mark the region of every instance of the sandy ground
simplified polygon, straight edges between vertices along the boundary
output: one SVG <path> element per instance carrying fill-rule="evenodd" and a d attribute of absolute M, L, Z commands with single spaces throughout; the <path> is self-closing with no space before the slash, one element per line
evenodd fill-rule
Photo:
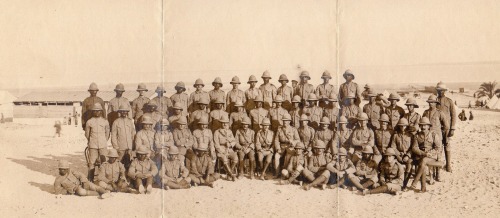
<path fill-rule="evenodd" d="M 72 168 L 87 173 L 83 153 L 86 143 L 81 127 L 63 126 L 63 137 L 53 138 L 54 130 L 53 126 L 54 120 L 47 119 L 25 120 L 19 119 L 14 123 L 0 124 L 0 194 L 0 215 L 8 214 L 14 217 L 31 217 L 35 216 L 56 217 L 92 217 L 101 216 L 112 217 L 168 217 L 344 217 L 419 217 L 426 216 L 449 217 L 496 217 L 500 210 L 500 153 L 497 148 L 500 143 L 500 112 L 474 110 L 476 120 L 457 123 L 457 130 L 453 139 L 454 146 L 453 155 L 454 173 L 443 173 L 445 181 L 428 187 L 428 192 L 421 194 L 410 192 L 395 196 L 384 194 L 368 196 L 361 196 L 344 189 L 324 190 L 313 189 L 307 192 L 302 190 L 297 186 L 279 186 L 276 181 L 262 181 L 243 179 L 236 182 L 218 181 L 217 188 L 199 187 L 188 190 L 166 190 L 155 189 L 152 195 L 113 194 L 111 198 L 101 200 L 96 197 L 63 196 L 60 200 L 53 195 L 53 184 L 57 171 L 57 160 L 64 159 L 69 161 Z M 465 97 L 459 105 L 468 101 Z"/>

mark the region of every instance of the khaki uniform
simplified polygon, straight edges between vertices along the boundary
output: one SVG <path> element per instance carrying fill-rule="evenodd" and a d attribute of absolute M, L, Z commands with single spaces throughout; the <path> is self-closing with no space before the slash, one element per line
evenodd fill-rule
<path fill-rule="evenodd" d="M 192 149 L 194 144 L 195 144 L 195 139 L 190 130 L 186 128 L 181 130 L 177 128 L 173 130 L 173 132 L 174 144 L 178 147 L 179 151 L 179 158 L 182 163 L 184 163 L 184 162 L 187 157 L 188 160 L 192 158 L 194 154 Z"/>
<path fill-rule="evenodd" d="M 327 153 L 332 154 L 336 154 L 338 153 L 337 144 L 333 144 L 334 133 L 333 131 L 328 129 L 325 130 L 321 129 L 320 129 L 315 132 L 315 134 L 314 141 L 319 140 L 324 142 L 327 147 L 325 151 Z"/>
<path fill-rule="evenodd" d="M 451 129 L 455 130 L 456 121 L 457 117 L 454 102 L 450 98 L 446 97 L 438 97 L 438 101 L 441 103 L 437 105 L 437 108 L 443 112 L 445 116 L 445 117 L 448 121 L 449 125 L 449 128 L 444 130 L 449 130 L 445 132 L 447 132 Z M 445 144 L 447 142 L 446 140 Z"/>
<path fill-rule="evenodd" d="M 161 152 L 161 150 L 165 150 L 165 151 L 175 145 L 173 135 L 170 131 L 166 130 L 162 130 L 164 131 L 156 131 L 155 135 L 154 136 L 154 151 L 157 152 Z"/>
<path fill-rule="evenodd" d="M 261 91 L 263 98 L 263 107 L 264 109 L 268 109 L 271 108 L 273 100 L 276 96 L 277 92 L 277 88 L 273 84 L 267 83 L 269 84 L 262 84 L 258 87 Z"/>
<path fill-rule="evenodd" d="M 290 125 L 294 126 L 295 128 L 299 128 L 300 126 L 300 117 L 302 114 L 302 110 L 299 108 L 294 108 L 289 111 L 289 113 L 291 117 L 291 121 Z"/>
<path fill-rule="evenodd" d="M 115 184 L 120 186 L 122 186 L 118 188 L 122 190 L 127 187 L 125 182 L 126 180 L 125 168 L 123 164 L 117 161 L 116 161 L 112 164 L 106 162 L 101 165 L 99 169 L 99 173 L 97 178 L 99 182 L 97 183 L 103 188 L 107 188 L 109 183 L 110 184 Z M 122 180 L 122 182 L 119 181 Z"/>
<path fill-rule="evenodd" d="M 128 151 L 133 149 L 133 145 L 136 132 L 134 124 L 132 119 L 128 118 L 117 118 L 113 124 L 113 127 L 111 133 L 111 143 L 114 149 L 118 150 L 118 160 L 122 160 L 124 156 Z"/>
<path fill-rule="evenodd" d="M 214 161 L 210 156 L 206 155 L 201 157 L 197 156 L 194 156 L 191 162 L 189 170 L 189 176 L 193 182 L 193 183 L 198 184 L 202 184 L 202 179 L 206 183 L 210 183 L 215 181 L 219 178 L 219 174 L 215 173 L 214 172 Z"/>
<path fill-rule="evenodd" d="M 404 109 L 399 106 L 396 105 L 395 109 L 390 106 L 385 109 L 385 113 L 389 116 L 389 122 L 388 129 L 393 130 L 395 130 L 395 126 L 396 127 L 399 120 L 400 119 L 404 117 L 405 113 Z"/>
<path fill-rule="evenodd" d="M 71 170 L 69 170 L 68 174 L 63 176 L 59 175 L 56 178 L 54 184 L 54 190 L 56 195 L 60 194 L 67 195 L 72 195 L 76 193 L 77 193 L 77 189 L 82 188 L 88 190 L 96 191 L 101 188 L 100 187 L 90 182 L 86 177 L 86 176 L 79 172 Z"/>
<path fill-rule="evenodd" d="M 198 121 L 202 119 L 202 118 L 206 118 L 208 121 L 210 117 L 210 114 L 205 110 L 200 110 L 202 109 L 198 110 L 197 110 L 191 113 L 189 117 L 189 127 L 191 130 L 195 130 L 197 127 Z"/>
<path fill-rule="evenodd" d="M 363 183 L 369 180 L 373 181 L 374 184 L 378 182 L 378 173 L 377 169 L 370 166 L 370 161 L 364 160 L 363 159 L 358 161 L 355 167 L 356 170 L 353 175 L 356 176 L 360 183 Z M 351 177 L 349 177 L 349 179 L 354 179 Z"/>
<path fill-rule="evenodd" d="M 190 94 L 188 101 L 188 110 L 186 110 L 190 113 L 199 109 L 198 107 L 198 103 L 202 98 L 209 99 L 211 99 L 210 98 L 209 94 L 205 91 L 194 91 L 194 92 Z M 207 108 L 210 108 L 208 105 Z"/>
<path fill-rule="evenodd" d="M 283 101 L 282 103 L 282 107 L 288 111 L 291 110 L 292 106 L 292 103 L 291 103 L 293 96 L 293 89 L 289 86 L 282 86 L 278 88 L 277 89 L 277 93 L 276 95 L 282 96 Z"/>
<path fill-rule="evenodd" d="M 441 111 L 438 109 L 434 110 L 428 109 L 429 110 L 425 110 L 422 116 L 423 117 L 428 117 L 432 125 L 430 129 L 432 131 L 436 132 L 442 140 L 442 129 L 450 129 L 449 125 L 449 121 L 446 119 L 446 115 Z"/>
<path fill-rule="evenodd" d="M 102 163 L 105 159 L 104 155 L 106 155 L 107 142 L 110 137 L 110 127 L 108 121 L 101 117 L 94 117 L 87 121 L 85 129 L 85 135 L 88 141 L 89 154 L 89 158 L 90 162 L 88 163 L 90 169 L 93 169 L 96 162 L 99 157 Z"/>
<path fill-rule="evenodd" d="M 349 82 L 351 83 L 344 82 L 346 83 L 341 84 L 339 88 L 339 101 L 343 101 L 347 96 L 352 95 L 356 97 L 354 102 L 356 106 L 360 106 L 359 105 L 361 102 L 361 90 L 358 84 L 354 82 Z M 345 104 L 340 104 L 343 109 L 344 105 Z"/>
<path fill-rule="evenodd" d="M 428 131 L 428 134 L 422 131 L 417 134 L 414 138 L 411 149 L 413 154 L 415 154 L 419 159 L 425 157 L 431 158 L 438 161 L 442 160 L 442 145 L 441 136 L 437 133 L 432 131 Z"/>
<path fill-rule="evenodd" d="M 227 93 L 226 103 L 227 107 L 226 110 L 230 115 L 232 112 L 236 112 L 238 111 L 234 109 L 234 106 L 237 101 L 241 101 L 243 104 L 244 106 L 246 103 L 246 99 L 245 94 L 242 90 L 236 89 L 237 90 L 233 89 Z"/>
<path fill-rule="evenodd" d="M 221 117 L 225 117 L 229 118 L 229 115 L 226 111 L 222 110 L 212 110 L 210 113 L 210 119 L 209 121 L 210 125 L 209 125 L 212 131 L 213 132 L 222 127 L 222 123 L 219 121 L 223 118 Z"/>
<path fill-rule="evenodd" d="M 291 182 L 297 178 L 298 176 L 302 174 L 306 166 L 306 157 L 305 159 L 304 155 L 294 155 L 290 157 L 290 158 L 288 166 L 286 167 L 286 171 L 290 173 L 289 177 L 289 181 Z"/>
<path fill-rule="evenodd" d="M 404 115 L 404 119 L 405 117 L 408 121 L 409 123 L 408 127 L 411 134 L 414 135 L 420 130 L 419 125 L 419 124 L 421 117 L 417 112 L 412 112 L 414 113 L 407 113 Z"/>
<path fill-rule="evenodd" d="M 143 114 L 143 117 L 142 115 L 140 119 L 139 117 L 139 122 L 140 124 L 145 116 L 150 116 L 148 117 L 152 118 L 153 123 L 152 125 L 152 129 L 158 129 L 158 125 L 160 121 L 161 121 L 163 117 L 166 117 L 166 115 L 162 116 L 159 111 L 156 111 L 152 112 L 148 112 Z M 139 126 L 141 127 L 135 130 L 138 131 L 142 130 L 142 125 Z"/>
<path fill-rule="evenodd" d="M 158 96 L 157 96 L 152 99 L 151 99 L 150 103 L 151 102 L 157 103 L 155 104 L 158 105 L 157 111 L 158 110 L 162 116 L 166 116 L 170 115 L 172 106 L 173 106 L 171 99 L 165 96 L 162 96 L 161 98 Z"/>
<path fill-rule="evenodd" d="M 272 161 L 273 147 L 274 134 L 269 128 L 266 132 L 262 129 L 257 132 L 256 141 L 256 147 L 259 164 L 261 168 L 263 167 L 263 163 L 264 157 L 266 158 L 266 162 L 268 163 Z"/>
<path fill-rule="evenodd" d="M 375 130 L 375 143 L 377 151 L 374 150 L 375 154 L 385 154 L 386 149 L 391 146 L 391 141 L 393 133 L 393 131 L 389 130 L 384 130 L 386 131 L 379 129 L 381 130 Z"/>
<path fill-rule="evenodd" d="M 208 145 L 207 147 L 209 148 L 210 154 L 213 159 L 217 158 L 216 157 L 215 149 L 213 139 L 213 133 L 208 129 L 200 130 L 202 129 L 196 129 L 193 133 L 194 140 L 193 149 L 197 149 L 202 145 Z"/>
<path fill-rule="evenodd" d="M 154 148 L 154 140 L 155 132 L 156 131 L 143 129 L 138 132 L 137 133 L 135 139 L 135 150 L 136 150 L 140 147 L 145 147 L 151 150 L 150 156 L 154 157 L 155 153 Z"/>
<path fill-rule="evenodd" d="M 297 129 L 298 131 L 299 136 L 300 140 L 305 146 L 305 148 L 310 152 L 312 149 L 313 144 L 314 146 L 314 142 L 315 132 L 316 132 L 312 127 L 308 126 L 302 126 Z"/>
<path fill-rule="evenodd" d="M 288 165 L 288 161 L 291 155 L 294 151 L 292 149 L 295 144 L 300 141 L 300 138 L 297 129 L 291 126 L 285 127 L 287 126 L 281 126 L 276 133 L 275 140 L 274 139 L 275 153 L 275 167 L 281 166 L 280 165 L 280 160 L 281 156 L 284 156 L 284 162 L 283 166 L 287 166 Z"/>
<path fill-rule="evenodd" d="M 209 107 L 211 111 L 216 109 L 215 105 L 215 101 L 218 99 L 222 99 L 223 102 L 226 102 L 226 97 L 225 92 L 219 89 L 220 90 L 212 90 L 208 92 L 210 101 Z M 223 104 L 223 106 L 221 110 L 225 110 L 227 105 Z"/>
<path fill-rule="evenodd" d="M 395 150 L 397 158 L 399 156 L 398 161 L 401 157 L 402 160 L 404 156 L 409 156 L 407 157 L 411 158 L 411 147 L 412 139 L 413 135 L 411 133 L 407 132 L 404 133 L 398 132 L 394 134 L 391 140 L 391 147 Z"/>
<path fill-rule="evenodd" d="M 325 96 L 329 96 L 333 93 L 335 93 L 336 96 L 337 94 L 337 93 L 334 86 L 330 84 L 321 84 L 317 86 L 314 93 L 319 97 Z"/>
<path fill-rule="evenodd" d="M 323 116 L 323 109 L 317 106 L 312 106 L 314 107 L 305 107 L 303 110 L 303 114 L 306 114 L 309 118 L 310 119 L 309 126 L 313 127 L 314 129 L 318 129 L 320 120 Z"/>
<path fill-rule="evenodd" d="M 128 99 L 124 97 L 118 97 L 120 98 L 115 97 L 109 101 L 108 108 L 108 113 L 107 117 L 109 122 L 109 125 L 112 126 L 114 121 L 119 117 L 118 110 L 122 105 L 126 107 L 125 108 L 129 110 L 128 113 L 128 118 L 132 118 L 133 116 L 132 112 L 132 108 Z"/>
<path fill-rule="evenodd" d="M 340 111 L 339 109 L 335 107 L 336 108 L 328 108 L 323 111 L 323 115 L 324 117 L 328 117 L 330 121 L 330 124 L 329 129 L 335 131 L 336 131 L 337 127 L 337 122 L 339 115 Z"/>
<path fill-rule="evenodd" d="M 380 116 L 384 113 L 384 108 L 377 104 L 371 104 L 369 103 L 363 106 L 363 112 L 367 114 L 369 119 L 368 126 L 373 130 L 380 129 L 380 125 L 379 120 Z"/>
<path fill-rule="evenodd" d="M 140 184 L 145 182 L 142 180 L 146 180 L 148 184 L 152 184 L 153 178 L 155 176 L 158 174 L 158 170 L 156 165 L 153 161 L 148 158 L 147 158 L 143 161 L 141 161 L 136 158 L 132 162 L 128 170 L 128 176 L 133 180 L 136 182 L 136 188 L 139 188 Z M 139 177 L 138 176 L 139 173 L 144 174 L 147 178 L 144 179 Z"/>
<path fill-rule="evenodd" d="M 150 100 L 148 97 L 140 96 L 138 97 L 132 101 L 132 106 L 131 104 L 132 110 L 132 117 L 129 117 L 134 119 L 134 123 L 137 125 L 139 125 L 140 124 L 139 119 L 144 113 L 145 105 L 146 107 Z"/>
<path fill-rule="evenodd" d="M 282 119 L 285 114 L 288 114 L 288 111 L 281 107 L 277 108 L 271 108 L 269 111 L 270 116 L 271 120 L 271 130 L 276 131 L 279 127 L 283 125 L 283 121 Z"/>
<path fill-rule="evenodd" d="M 224 162 L 222 163 L 228 164 L 231 159 L 233 163 L 231 167 L 232 170 L 238 161 L 238 158 L 237 153 L 233 150 L 236 145 L 236 140 L 234 136 L 230 130 L 228 129 L 219 129 L 215 131 L 214 136 L 214 142 L 215 148 L 217 152 L 217 156 Z"/>
<path fill-rule="evenodd" d="M 335 133 L 334 141 L 333 144 L 338 144 L 339 148 L 344 148 L 348 151 L 350 150 L 351 146 L 351 142 L 352 142 L 351 138 L 353 131 L 349 129 L 348 129 L 345 131 L 340 130 Z"/>
<path fill-rule="evenodd" d="M 311 84 L 306 83 L 306 84 L 299 83 L 295 89 L 293 94 L 294 96 L 297 95 L 301 97 L 302 101 L 303 102 L 305 102 L 307 100 L 310 93 L 314 93 L 314 86 Z"/>
<path fill-rule="evenodd" d="M 101 114 L 101 117 L 106 118 L 105 104 L 103 100 L 99 97 L 95 96 L 97 97 L 87 97 L 82 103 L 82 110 L 81 115 L 82 123 L 82 127 L 84 130 L 86 126 L 86 122 L 93 117 L 91 108 L 92 109 L 95 103 L 100 103 L 103 110 Z"/>
<path fill-rule="evenodd" d="M 261 128 L 260 125 L 263 122 L 264 118 L 269 118 L 269 111 L 263 108 L 257 108 L 250 111 L 250 117 L 252 121 L 252 129 L 257 132 Z"/>
<path fill-rule="evenodd" d="M 393 193 L 395 193 L 402 190 L 402 186 L 404 177 L 404 171 L 403 167 L 399 162 L 395 161 L 393 165 L 392 165 L 388 163 L 381 163 L 380 167 L 381 171 L 379 175 L 379 181 L 384 182 L 385 184 L 388 188 L 388 192 Z"/>
<path fill-rule="evenodd" d="M 187 121 L 188 119 L 188 113 L 183 111 L 180 114 L 176 115 L 170 115 L 172 116 L 168 117 L 168 120 L 172 129 L 175 128 L 176 123 L 179 118 L 184 117 Z"/>
<path fill-rule="evenodd" d="M 357 162 L 357 160 L 361 159 L 363 147 L 366 146 L 374 147 L 375 143 L 375 139 L 374 132 L 370 129 L 368 128 L 364 129 L 358 128 L 356 129 L 355 129 L 352 135 L 352 146 L 354 151 L 353 156 L 352 158 L 353 162 Z"/>
<path fill-rule="evenodd" d="M 182 180 L 187 181 L 185 180 L 189 175 L 189 171 L 179 159 L 174 159 L 173 161 L 166 159 L 164 159 L 160 170 L 160 176 L 163 184 L 167 185 L 168 182 L 172 182 L 177 184 L 181 182 Z"/>
<path fill-rule="evenodd" d="M 254 101 L 255 100 L 257 96 L 263 96 L 261 91 L 259 88 L 255 88 L 251 89 L 250 88 L 244 92 L 246 100 L 244 105 L 247 112 L 249 112 L 257 107 Z"/>
<path fill-rule="evenodd" d="M 236 150 L 238 155 L 239 161 L 239 174 L 242 175 L 244 170 L 244 160 L 246 156 L 249 160 L 250 164 L 250 172 L 251 176 L 253 176 L 253 172 L 255 169 L 255 133 L 252 129 L 247 129 L 246 131 L 242 129 L 237 129 L 235 138 L 236 144 Z"/>
<path fill-rule="evenodd" d="M 234 112 L 230 114 L 229 124 L 230 126 L 231 131 L 232 129 L 233 134 L 236 134 L 236 131 L 242 127 L 242 125 L 241 123 L 245 117 L 248 117 L 246 113 L 244 112 Z"/>
<path fill-rule="evenodd" d="M 341 116 L 347 117 L 348 121 L 347 127 L 351 129 L 354 128 L 357 122 L 357 115 L 362 112 L 360 108 L 358 106 L 354 105 L 350 105 L 348 106 L 344 106 L 341 110 Z"/>
<path fill-rule="evenodd" d="M 188 111 L 188 106 L 189 98 L 188 94 L 184 93 L 177 93 L 173 94 L 170 98 L 172 102 L 172 106 L 173 105 L 177 103 L 180 103 L 184 113 L 187 113 Z"/>
<path fill-rule="evenodd" d="M 313 181 L 320 176 L 324 176 L 326 179 L 324 183 L 326 184 L 328 181 L 330 177 L 330 173 L 331 172 L 326 169 L 327 164 L 331 161 L 331 157 L 328 154 L 324 153 L 320 155 L 314 155 L 308 158 L 308 162 L 306 166 L 308 166 L 303 170 L 303 174 L 306 179 L 312 182 Z"/>

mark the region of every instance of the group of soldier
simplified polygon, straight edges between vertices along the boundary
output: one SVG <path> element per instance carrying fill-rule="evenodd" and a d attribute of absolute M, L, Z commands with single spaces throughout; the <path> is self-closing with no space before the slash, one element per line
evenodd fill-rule
<path fill-rule="evenodd" d="M 445 96 L 447 86 L 441 82 L 436 85 L 437 95 L 431 95 L 428 99 L 429 108 L 421 115 L 414 110 L 418 107 L 414 98 L 408 98 L 405 104 L 408 111 L 397 105 L 401 97 L 396 93 L 391 93 L 388 99 L 367 86 L 363 92 L 354 81 L 354 74 L 348 69 L 343 75 L 346 81 L 337 89 L 329 83 L 331 76 L 326 70 L 322 75 L 323 83 L 315 87 L 309 83 L 310 77 L 307 71 L 301 72 L 299 81 L 292 81 L 293 85 L 288 87 L 289 80 L 285 74 L 279 76 L 280 87 L 271 84 L 270 72 L 265 71 L 262 76 L 263 83 L 257 88 L 258 79 L 252 75 L 248 80 L 249 88 L 245 91 L 239 90 L 240 80 L 236 75 L 231 81 L 232 88 L 227 94 L 221 90 L 223 84 L 219 76 L 212 82 L 213 90 L 206 92 L 204 82 L 198 78 L 194 84 L 195 91 L 188 96 L 184 82 L 177 83 L 175 87 L 176 93 L 169 97 L 163 96 L 166 92 L 161 84 L 156 89 L 156 97 L 150 99 L 143 94 L 148 90 L 144 84 L 139 84 L 137 90 L 139 96 L 131 102 L 122 95 L 125 90 L 122 84 L 115 85 L 116 97 L 110 100 L 106 112 L 104 101 L 96 95 L 99 89 L 93 82 L 88 89 L 91 96 L 85 99 L 82 106 L 82 124 L 88 143 L 86 155 L 89 170 L 87 176 L 69 169 L 69 164 L 62 160 L 59 164 L 59 174 L 55 183 L 56 194 L 74 194 L 83 195 L 98 194 L 104 198 L 111 191 L 138 193 L 151 193 L 153 186 L 168 189 L 184 189 L 202 185 L 214 187 L 216 180 L 223 178 L 233 181 L 243 178 L 267 180 L 272 176 L 284 185 L 297 184 L 306 190 L 316 187 L 321 188 L 348 188 L 361 194 L 392 193 L 410 189 L 425 192 L 427 182 L 442 181 L 440 174 L 441 167 L 451 173 L 451 147 L 450 138 L 454 133 L 456 115 L 453 101 Z M 368 103 L 360 108 L 362 96 L 366 96 Z M 107 149 L 109 138 L 113 148 Z M 408 186 L 411 177 L 414 181 Z"/>

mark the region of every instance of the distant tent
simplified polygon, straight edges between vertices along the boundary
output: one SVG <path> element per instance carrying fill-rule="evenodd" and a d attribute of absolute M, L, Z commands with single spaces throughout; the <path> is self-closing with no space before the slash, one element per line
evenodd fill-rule
<path fill-rule="evenodd" d="M 488 108 L 489 108 L 493 109 L 495 104 L 497 104 L 498 100 L 498 98 L 495 94 L 489 101 L 487 105 L 485 106 Z"/>

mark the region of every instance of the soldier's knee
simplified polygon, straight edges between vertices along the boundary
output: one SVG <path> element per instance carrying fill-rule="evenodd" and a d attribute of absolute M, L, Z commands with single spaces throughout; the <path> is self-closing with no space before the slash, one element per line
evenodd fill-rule
<path fill-rule="evenodd" d="M 80 187 L 78 187 L 75 193 L 80 196 L 85 196 L 89 193 L 86 192 L 88 191 Z"/>

